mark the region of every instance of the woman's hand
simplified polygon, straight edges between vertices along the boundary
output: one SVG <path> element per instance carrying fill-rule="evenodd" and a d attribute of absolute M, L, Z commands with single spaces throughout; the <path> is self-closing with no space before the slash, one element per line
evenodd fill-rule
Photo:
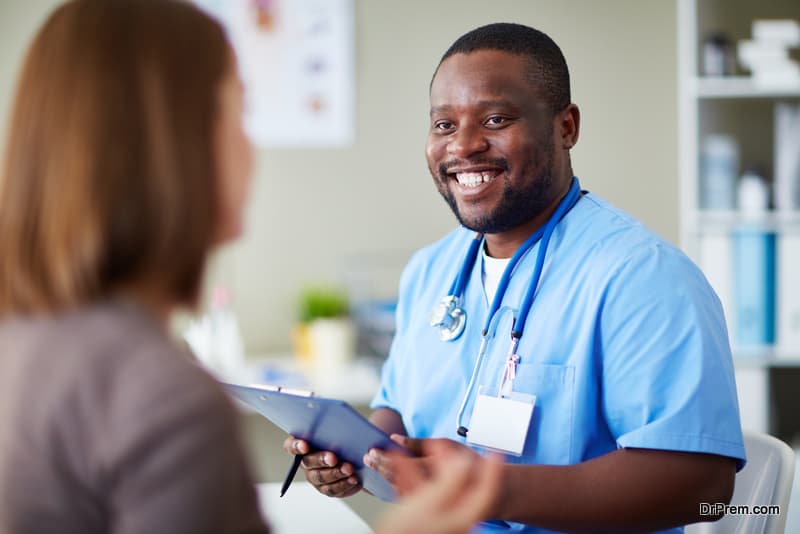
<path fill-rule="evenodd" d="M 430 439 L 422 440 L 393 435 L 392 439 L 411 450 L 417 457 L 409 457 L 401 454 L 378 451 L 370 451 L 365 460 L 369 459 L 372 467 L 392 482 L 401 497 L 399 504 L 384 515 L 376 530 L 376 534 L 399 534 L 414 533 L 459 534 L 468 532 L 477 522 L 491 517 L 500 492 L 502 461 L 497 456 L 483 457 L 464 445 L 445 439 Z"/>

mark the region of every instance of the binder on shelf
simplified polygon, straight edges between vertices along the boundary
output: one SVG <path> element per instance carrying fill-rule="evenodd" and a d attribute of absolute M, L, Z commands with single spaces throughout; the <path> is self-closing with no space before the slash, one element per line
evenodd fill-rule
<path fill-rule="evenodd" d="M 776 237 L 774 233 L 755 227 L 743 227 L 733 231 L 733 296 L 734 318 L 733 339 L 735 348 L 744 351 L 769 348 L 775 343 L 775 249 Z"/>
<path fill-rule="evenodd" d="M 735 370 L 735 375 L 737 394 L 739 401 L 740 419 L 743 430 L 758 432 L 768 432 L 769 426 L 769 370 L 762 366 L 738 366 Z"/>
<path fill-rule="evenodd" d="M 775 172 L 774 181 L 774 200 L 776 209 L 782 211 L 800 210 L 800 149 L 800 105 L 785 103 L 775 103 L 774 140 L 774 168 Z"/>
<path fill-rule="evenodd" d="M 778 317 L 777 332 L 777 356 L 800 360 L 800 234 L 782 234 L 778 239 L 777 262 L 778 266 L 777 293 L 777 313 Z"/>
<path fill-rule="evenodd" d="M 732 297 L 732 261 L 731 238 L 729 233 L 705 233 L 699 236 L 700 267 L 707 279 L 719 298 L 722 305 L 729 335 L 733 332 Z"/>

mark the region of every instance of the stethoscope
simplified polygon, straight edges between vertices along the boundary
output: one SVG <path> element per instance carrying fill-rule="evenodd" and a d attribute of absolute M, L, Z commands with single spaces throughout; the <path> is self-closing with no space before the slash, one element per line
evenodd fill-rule
<path fill-rule="evenodd" d="M 544 226 L 531 235 L 517 250 L 504 270 L 482 331 L 478 354 L 468 386 L 457 414 L 456 422 L 458 435 L 466 437 L 468 430 L 463 424 L 464 411 L 472 392 L 485 355 L 491 321 L 501 304 L 513 271 L 520 259 L 541 239 L 541 243 L 529 287 L 520 307 L 518 317 L 513 321 L 510 346 L 504 372 L 498 388 L 498 395 L 510 395 L 516 373 L 516 367 L 520 359 L 516 352 L 536 291 L 542 272 L 545 257 L 550 238 L 557 224 L 578 201 L 582 195 L 577 177 L 573 179 L 570 189 Z M 434 309 L 431 316 L 430 325 L 439 329 L 439 336 L 444 341 L 452 341 L 458 338 L 465 329 L 467 317 L 466 311 L 461 307 L 461 302 L 468 277 L 475 263 L 483 238 L 482 234 L 476 234 L 471 242 L 461 268 L 453 282 L 448 293 Z"/>

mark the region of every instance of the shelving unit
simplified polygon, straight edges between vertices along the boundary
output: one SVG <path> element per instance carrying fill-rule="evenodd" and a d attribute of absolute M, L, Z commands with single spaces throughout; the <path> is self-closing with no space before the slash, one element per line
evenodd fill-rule
<path fill-rule="evenodd" d="M 696 98 L 705 99 L 711 99 L 740 98 L 744 99 L 757 98 L 793 98 L 800 97 L 800 87 L 763 87 L 756 84 L 750 76 L 706 77 L 693 76 L 687 80 L 689 88 Z"/>
<path fill-rule="evenodd" d="M 734 46 L 737 41 L 751 38 L 751 20 L 785 18 L 800 20 L 800 3 L 796 0 L 777 0 L 766 2 L 739 0 L 678 0 L 679 114 L 679 190 L 681 246 L 704 270 L 723 301 L 731 339 L 735 339 L 734 324 L 725 295 L 730 295 L 731 275 L 723 273 L 708 274 L 708 264 L 714 255 L 726 253 L 726 238 L 742 228 L 757 228 L 775 234 L 779 246 L 795 247 L 800 255 L 800 212 L 769 212 L 757 217 L 746 217 L 738 211 L 704 211 L 700 209 L 701 145 L 704 135 L 722 133 L 736 137 L 740 146 L 740 172 L 758 162 L 770 177 L 773 165 L 774 103 L 785 101 L 800 104 L 800 85 L 765 87 L 758 84 L 748 75 L 705 77 L 701 75 L 700 61 L 703 40 L 711 31 L 722 31 L 729 36 Z M 793 430 L 786 431 L 787 425 L 779 422 L 785 412 L 794 411 L 794 407 L 784 406 L 787 397 L 773 386 L 786 380 L 775 380 L 776 373 L 800 373 L 800 347 L 768 346 L 745 350 L 733 344 L 743 426 L 749 429 L 777 433 L 779 428 L 788 434 L 779 436 L 788 441 L 800 437 L 800 421 Z M 789 298 L 800 302 L 800 294 L 780 294 L 778 298 Z"/>

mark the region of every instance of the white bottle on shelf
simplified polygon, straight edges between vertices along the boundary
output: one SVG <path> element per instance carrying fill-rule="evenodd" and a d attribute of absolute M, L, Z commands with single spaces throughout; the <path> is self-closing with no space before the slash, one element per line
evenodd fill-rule
<path fill-rule="evenodd" d="M 735 139 L 729 135 L 711 134 L 704 137 L 702 149 L 701 208 L 705 210 L 731 210 L 735 209 L 736 189 L 736 178 L 738 174 L 739 160 L 739 148 Z"/>
<path fill-rule="evenodd" d="M 737 191 L 738 203 L 738 207 L 741 213 L 746 216 L 763 215 L 769 208 L 769 188 L 763 176 L 755 169 L 748 169 L 740 178 Z"/>

